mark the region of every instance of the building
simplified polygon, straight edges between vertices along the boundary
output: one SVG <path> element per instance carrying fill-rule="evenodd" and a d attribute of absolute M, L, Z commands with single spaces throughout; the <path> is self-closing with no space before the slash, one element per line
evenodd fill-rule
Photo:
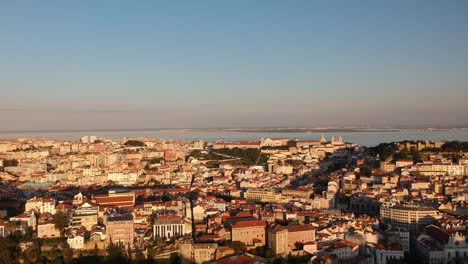
<path fill-rule="evenodd" d="M 289 138 L 268 138 L 266 139 L 262 139 L 260 143 L 262 147 L 272 147 L 287 146 L 288 142 L 289 142 Z"/>
<path fill-rule="evenodd" d="M 397 160 L 395 163 L 396 168 L 399 168 L 413 165 L 414 161 L 412 160 Z"/>
<path fill-rule="evenodd" d="M 70 248 L 75 249 L 83 249 L 84 247 L 85 235 L 86 229 L 82 227 L 80 228 L 72 228 L 70 231 L 70 233 L 67 239 L 67 243 L 69 244 Z"/>
<path fill-rule="evenodd" d="M 272 190 L 262 190 L 248 189 L 244 194 L 244 198 L 249 201 L 256 202 L 272 202 L 274 203 L 281 202 L 282 198 L 281 194 L 276 192 Z"/>
<path fill-rule="evenodd" d="M 421 150 L 428 148 L 438 149 L 441 148 L 445 141 L 429 141 L 425 140 L 425 141 L 420 140 L 416 142 L 414 142 L 408 141 L 404 143 L 404 148 L 408 150 L 412 150 L 412 149 L 420 151 Z"/>
<path fill-rule="evenodd" d="M 28 212 L 32 210 L 42 214 L 42 213 L 46 213 L 55 214 L 55 201 L 54 199 L 46 198 L 39 198 L 35 197 L 28 200 L 25 205 L 25 211 L 29 211 Z"/>
<path fill-rule="evenodd" d="M 381 204 L 378 200 L 366 196 L 363 196 L 359 197 L 354 197 L 350 198 L 349 209 L 354 213 L 366 214 L 373 215 L 378 215 L 380 210 Z"/>
<path fill-rule="evenodd" d="M 102 207 L 108 206 L 125 207 L 130 207 L 135 205 L 135 193 L 133 192 L 116 192 L 115 190 L 111 190 L 106 194 L 98 194 L 94 195 L 94 198 L 97 204 Z"/>
<path fill-rule="evenodd" d="M 438 216 L 437 210 L 433 208 L 424 207 L 406 206 L 399 205 L 395 206 L 382 206 L 380 210 L 380 214 L 384 221 L 385 221 L 394 227 L 403 228 L 410 230 L 416 230 L 423 227 L 431 224 L 435 221 Z"/>
<path fill-rule="evenodd" d="M 70 248 L 75 249 L 83 249 L 84 247 L 84 241 L 85 239 L 83 234 L 76 234 L 69 236 L 67 239 L 67 243 L 69 244 Z"/>
<path fill-rule="evenodd" d="M 190 263 L 201 264 L 215 259 L 218 247 L 217 243 L 193 243 L 190 241 L 186 241 L 179 244 L 179 247 L 181 259 L 181 263 Z"/>
<path fill-rule="evenodd" d="M 283 197 L 302 198 L 310 198 L 310 197 L 313 193 L 313 191 L 309 189 L 283 189 L 282 191 L 282 195 Z"/>
<path fill-rule="evenodd" d="M 82 226 L 86 228 L 86 230 L 91 230 L 93 226 L 97 224 L 98 222 L 98 209 L 97 205 L 91 202 L 87 201 L 79 205 L 75 210 L 72 216 L 71 222 L 71 226 L 74 227 L 78 227 Z"/>
<path fill-rule="evenodd" d="M 401 228 L 392 228 L 387 231 L 387 239 L 388 243 L 396 243 L 394 242 L 400 243 L 404 252 L 409 252 L 410 248 L 410 234 L 408 230 Z"/>
<path fill-rule="evenodd" d="M 181 217 L 177 215 L 173 214 L 166 214 L 168 215 L 163 215 L 159 217 L 154 221 L 153 230 L 154 238 L 165 238 L 169 239 L 170 238 L 183 236 L 186 234 L 185 225 L 185 220 Z"/>
<path fill-rule="evenodd" d="M 359 245 L 355 243 L 351 242 L 347 240 L 339 240 L 335 241 L 327 241 L 318 243 L 316 255 L 319 256 L 328 256 L 335 255 L 342 260 L 354 258 L 359 255 Z M 312 253 L 314 252 L 309 252 Z"/>
<path fill-rule="evenodd" d="M 221 142 L 216 142 L 212 144 L 213 149 L 217 149 L 230 148 L 228 149 L 239 148 L 243 149 L 250 148 L 255 148 L 259 149 L 261 147 L 261 143 L 257 141 L 254 142 L 250 141 L 237 141 L 231 142 L 219 141 Z"/>
<path fill-rule="evenodd" d="M 318 146 L 322 145 L 322 142 L 319 140 L 296 140 L 298 139 L 291 141 L 288 142 L 288 146 L 292 147 L 301 148 L 307 148 L 313 146 Z"/>
<path fill-rule="evenodd" d="M 134 231 L 133 224 L 134 222 L 132 214 L 120 214 L 116 215 L 110 215 L 106 217 L 105 225 L 106 225 L 106 245 L 116 244 L 120 244 L 126 246 L 128 245 L 133 246 L 134 238 Z"/>
<path fill-rule="evenodd" d="M 37 220 L 35 215 L 33 213 L 26 212 L 14 217 L 11 217 L 9 221 L 12 222 L 18 222 L 22 223 L 20 226 L 30 227 L 34 230 L 36 230 L 36 224 Z"/>
<path fill-rule="evenodd" d="M 7 222 L 5 220 L 1 219 L 0 220 L 0 238 L 2 238 L 6 237 L 6 233 L 5 226 Z"/>
<path fill-rule="evenodd" d="M 248 246 L 261 246 L 265 245 L 266 239 L 266 220 L 250 220 L 246 221 L 240 221 L 236 222 L 231 225 L 231 241 L 238 241 L 242 242 Z"/>
<path fill-rule="evenodd" d="M 417 254 L 421 257 L 421 263 L 438 264 L 447 264 L 466 263 L 468 260 L 468 244 L 466 238 L 466 236 L 456 231 L 447 229 L 442 229 L 434 225 L 430 225 L 414 236 L 414 242 Z"/>
<path fill-rule="evenodd" d="M 380 243 L 371 254 L 375 256 L 375 263 L 378 264 L 384 264 L 391 263 L 395 261 L 402 261 L 404 257 L 404 251 L 400 243 L 393 243 L 389 245 L 382 243 Z"/>
<path fill-rule="evenodd" d="M 41 214 L 39 218 L 39 222 L 37 226 L 37 237 L 40 238 L 51 238 L 60 237 L 61 235 L 60 230 L 57 229 L 54 222 L 53 217 L 50 213 L 43 213 L 45 214 Z"/>
<path fill-rule="evenodd" d="M 268 228 L 268 247 L 273 249 L 276 254 L 287 254 L 296 248 L 298 244 L 302 244 L 309 242 L 315 241 L 315 228 L 309 224 L 304 225 L 292 225 L 288 226 L 274 225 Z"/>

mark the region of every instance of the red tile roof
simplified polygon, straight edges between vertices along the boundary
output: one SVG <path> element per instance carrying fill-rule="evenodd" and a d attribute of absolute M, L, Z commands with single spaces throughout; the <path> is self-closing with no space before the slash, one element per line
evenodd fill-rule
<path fill-rule="evenodd" d="M 246 228 L 251 227 L 266 226 L 266 221 L 264 220 L 252 220 L 248 221 L 241 221 L 237 222 L 232 225 L 232 228 Z"/>

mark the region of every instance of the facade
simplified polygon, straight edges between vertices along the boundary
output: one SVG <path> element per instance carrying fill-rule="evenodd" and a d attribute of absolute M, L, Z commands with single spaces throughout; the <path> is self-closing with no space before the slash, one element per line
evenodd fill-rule
<path fill-rule="evenodd" d="M 39 198 L 35 197 L 33 198 L 28 200 L 25 205 L 25 211 L 29 211 L 33 210 L 39 213 L 46 213 L 55 214 L 56 210 L 55 209 L 55 201 L 54 199 L 46 198 Z"/>
<path fill-rule="evenodd" d="M 30 227 L 34 230 L 36 230 L 36 224 L 37 220 L 35 215 L 32 213 L 25 212 L 15 217 L 11 217 L 9 222 L 14 221 L 24 223 L 26 227 Z"/>
<path fill-rule="evenodd" d="M 135 184 L 140 174 L 137 172 L 113 172 L 108 174 L 108 180 L 119 184 L 126 185 L 130 185 Z"/>
<path fill-rule="evenodd" d="M 289 142 L 289 138 L 268 138 L 266 139 L 262 139 L 260 143 L 262 147 L 272 147 L 287 146 L 288 142 Z"/>
<path fill-rule="evenodd" d="M 106 245 L 117 244 L 121 244 L 125 246 L 129 245 L 133 246 L 134 237 L 133 218 L 132 214 L 124 214 L 120 215 L 107 216 L 105 223 L 106 227 Z"/>
<path fill-rule="evenodd" d="M 311 194 L 313 194 L 313 191 L 308 189 L 283 189 L 282 192 L 282 196 L 284 197 L 288 197 L 305 198 L 310 198 Z"/>
<path fill-rule="evenodd" d="M 383 264 L 392 263 L 392 261 L 402 261 L 404 257 L 404 252 L 401 247 L 397 248 L 378 248 L 375 250 L 375 254 L 376 264 Z"/>
<path fill-rule="evenodd" d="M 186 234 L 185 227 L 185 220 L 181 217 L 177 215 L 173 214 L 163 215 L 159 217 L 154 221 L 153 230 L 154 238 L 164 238 L 162 237 L 169 238 L 178 237 L 182 236 Z"/>
<path fill-rule="evenodd" d="M 410 248 L 410 233 L 408 230 L 401 228 L 393 228 L 387 231 L 387 241 L 390 243 L 396 243 L 394 242 L 400 243 L 404 252 L 409 252 Z"/>
<path fill-rule="evenodd" d="M 68 245 L 69 243 L 70 248 L 75 249 L 83 249 L 84 247 L 84 237 L 81 235 L 77 235 L 75 236 L 69 237 L 67 240 Z"/>
<path fill-rule="evenodd" d="M 322 242 L 318 243 L 318 248 L 317 256 L 327 256 L 336 255 L 340 260 L 347 259 L 356 258 L 359 254 L 359 245 L 355 243 L 351 242 L 347 240 L 340 240 L 336 241 L 330 241 Z"/>
<path fill-rule="evenodd" d="M 288 144 L 291 147 L 303 148 L 307 148 L 313 146 L 318 146 L 322 145 L 323 142 L 322 142 L 318 140 L 292 140 L 294 141 L 289 141 Z"/>
<path fill-rule="evenodd" d="M 242 242 L 248 246 L 261 246 L 265 245 L 266 239 L 266 221 L 262 220 L 251 220 L 247 221 L 240 221 L 233 223 L 231 227 L 231 231 L 232 241 L 238 241 Z"/>
<path fill-rule="evenodd" d="M 303 225 L 295 225 L 287 226 L 275 225 L 268 228 L 268 247 L 273 249 L 276 254 L 287 254 L 296 248 L 297 243 L 304 244 L 315 240 L 315 228 L 309 224 Z"/>
<path fill-rule="evenodd" d="M 221 142 L 217 142 L 212 145 L 213 149 L 220 149 L 227 148 L 231 149 L 236 148 L 240 148 L 244 149 L 249 148 L 260 148 L 261 146 L 260 142 L 256 141 L 257 142 L 247 141 L 239 141 L 229 142 L 219 141 Z"/>
<path fill-rule="evenodd" d="M 181 263 L 190 263 L 201 264 L 215 259 L 218 247 L 217 243 L 193 243 L 190 241 L 188 242 L 184 242 L 179 244 L 180 253 L 181 257 Z"/>
<path fill-rule="evenodd" d="M 378 200 L 368 197 L 363 196 L 365 197 L 352 197 L 350 200 L 349 206 L 350 210 L 354 213 L 362 213 L 372 215 L 378 215 L 380 210 L 381 204 Z"/>
<path fill-rule="evenodd" d="M 55 228 L 55 224 L 54 224 L 53 220 L 46 220 L 48 221 L 41 222 L 38 224 L 37 229 L 37 234 L 38 238 L 49 238 L 60 237 L 61 235 L 59 230 Z"/>
<path fill-rule="evenodd" d="M 282 197 L 281 194 L 271 190 L 262 190 L 248 189 L 244 194 L 244 198 L 248 200 L 248 201 L 267 202 L 280 202 Z"/>
<path fill-rule="evenodd" d="M 426 227 L 423 231 L 416 235 L 414 241 L 417 254 L 422 258 L 422 263 L 437 264 L 447 264 L 466 263 L 468 260 L 468 244 L 466 240 L 466 236 L 458 232 L 452 230 L 442 229 L 433 225 L 431 225 Z"/>
<path fill-rule="evenodd" d="M 6 237 L 6 232 L 5 227 L 6 221 L 2 219 L 0 219 L 0 238 Z"/>
<path fill-rule="evenodd" d="M 71 220 L 71 226 L 74 227 L 78 227 L 82 226 L 86 228 L 87 230 L 91 230 L 93 226 L 97 224 L 98 222 L 98 209 L 96 205 L 90 202 L 84 202 L 75 210 Z"/>
<path fill-rule="evenodd" d="M 381 207 L 380 212 L 381 217 L 388 223 L 395 227 L 402 228 L 409 230 L 416 230 L 420 228 L 428 225 L 433 224 L 437 217 L 438 217 L 437 210 L 433 208 L 416 207 L 408 206 L 402 206 L 399 205 L 395 206 L 389 206 L 391 207 L 383 206 Z"/>

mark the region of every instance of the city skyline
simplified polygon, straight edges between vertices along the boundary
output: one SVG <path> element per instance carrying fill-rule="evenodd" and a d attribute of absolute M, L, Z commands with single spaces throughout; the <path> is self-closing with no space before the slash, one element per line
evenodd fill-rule
<path fill-rule="evenodd" d="M 385 2 L 365 1 L 358 6 L 349 1 L 298 1 L 294 5 L 278 1 L 236 1 L 157 3 L 143 0 L 137 4 L 111 1 L 68 3 L 58 1 L 48 5 L 31 1 L 27 3 L 2 3 L 0 10 L 0 33 L 7 39 L 0 44 L 0 73 L 2 100 L 0 111 L 0 131 L 72 130 L 178 128 L 263 127 L 374 126 L 465 126 L 468 61 L 466 1 L 393 1 Z"/>

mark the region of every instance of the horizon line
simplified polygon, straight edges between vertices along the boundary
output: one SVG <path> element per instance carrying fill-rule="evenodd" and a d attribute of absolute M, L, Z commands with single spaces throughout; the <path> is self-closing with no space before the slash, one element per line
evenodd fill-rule
<path fill-rule="evenodd" d="M 193 131 L 202 130 L 232 130 L 242 132 L 248 132 L 244 130 L 253 130 L 249 132 L 263 132 L 255 130 L 262 130 L 260 129 L 278 130 L 278 132 L 288 132 L 286 130 L 305 130 L 296 132 L 305 132 L 308 130 L 325 130 L 330 129 L 367 130 L 378 129 L 382 130 L 399 129 L 433 129 L 437 130 L 441 129 L 445 130 L 456 129 L 468 129 L 468 125 L 456 125 L 452 126 L 442 125 L 429 126 L 407 125 L 393 125 L 371 126 L 358 126 L 352 125 L 350 126 L 272 126 L 250 127 L 180 127 L 150 128 L 112 128 L 104 129 L 100 128 L 90 129 L 54 129 L 46 130 L 48 129 L 28 130 L 0 130 L 0 133 L 4 134 L 11 133 L 33 133 L 66 132 L 112 132 L 153 131 L 176 130 L 195 130 Z M 263 131 L 266 132 L 275 132 L 273 131 Z"/>

